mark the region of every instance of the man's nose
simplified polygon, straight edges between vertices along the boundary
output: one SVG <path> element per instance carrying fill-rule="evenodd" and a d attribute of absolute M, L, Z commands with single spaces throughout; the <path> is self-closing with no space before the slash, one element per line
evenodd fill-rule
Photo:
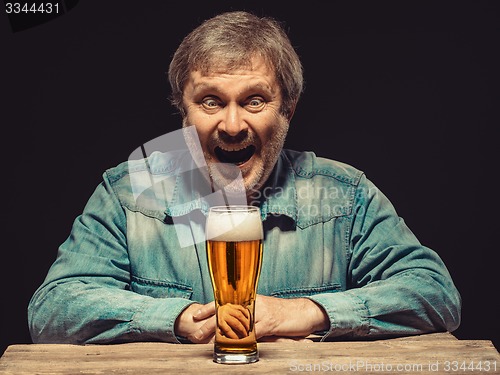
<path fill-rule="evenodd" d="M 239 134 L 243 131 L 247 131 L 247 124 L 243 121 L 242 117 L 242 113 L 243 109 L 239 105 L 235 103 L 231 103 L 227 105 L 226 104 L 224 117 L 221 124 L 221 128 L 224 132 L 233 137 Z"/>

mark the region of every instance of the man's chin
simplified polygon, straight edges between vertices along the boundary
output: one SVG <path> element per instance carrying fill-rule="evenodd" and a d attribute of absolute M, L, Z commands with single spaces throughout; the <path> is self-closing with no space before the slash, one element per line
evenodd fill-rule
<path fill-rule="evenodd" d="M 250 192 L 254 191 L 259 184 L 259 174 L 252 169 L 248 170 L 241 170 L 236 165 L 219 163 L 210 165 L 210 175 L 215 189 L 220 190 L 224 190 L 227 192 L 234 194 L 242 194 L 246 195 Z"/>
<path fill-rule="evenodd" d="M 220 163 L 215 165 L 211 165 L 210 170 L 210 176 L 215 190 L 222 190 L 238 192 L 245 191 L 245 185 L 244 180 L 238 167 L 228 164 L 222 164 Z"/>

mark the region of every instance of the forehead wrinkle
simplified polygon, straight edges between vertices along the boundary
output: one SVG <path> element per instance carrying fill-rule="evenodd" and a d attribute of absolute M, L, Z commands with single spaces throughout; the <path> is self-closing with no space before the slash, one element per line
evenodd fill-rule
<path fill-rule="evenodd" d="M 238 94 L 240 94 L 255 91 L 262 91 L 270 94 L 271 95 L 276 95 L 276 89 L 275 91 L 270 83 L 264 82 L 259 78 L 257 78 L 258 82 L 254 83 L 248 82 L 245 86 L 238 90 Z M 219 85 L 209 82 L 197 82 L 193 79 L 192 84 L 193 90 L 195 93 L 198 92 L 210 91 L 218 93 L 223 93 L 224 91 Z M 209 76 L 201 76 L 204 78 L 212 78 Z M 220 78 L 218 76 L 214 78 Z"/>

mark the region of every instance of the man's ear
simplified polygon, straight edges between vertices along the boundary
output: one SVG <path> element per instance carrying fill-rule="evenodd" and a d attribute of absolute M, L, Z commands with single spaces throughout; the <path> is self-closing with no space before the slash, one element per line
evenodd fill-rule
<path fill-rule="evenodd" d="M 295 112 L 296 107 L 297 103 L 296 100 L 291 107 L 289 113 L 288 112 L 287 119 L 289 123 L 290 123 L 292 119 Z"/>

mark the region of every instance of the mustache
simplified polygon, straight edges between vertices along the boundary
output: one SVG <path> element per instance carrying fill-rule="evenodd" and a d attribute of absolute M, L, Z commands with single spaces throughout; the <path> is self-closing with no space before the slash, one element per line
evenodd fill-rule
<path fill-rule="evenodd" d="M 218 146 L 221 147 L 234 147 L 236 144 L 242 148 L 252 145 L 257 146 L 259 143 L 259 139 L 256 134 L 250 131 L 246 130 L 239 133 L 233 136 L 228 134 L 225 132 L 216 132 L 212 133 L 208 141 L 211 150 Z"/>

